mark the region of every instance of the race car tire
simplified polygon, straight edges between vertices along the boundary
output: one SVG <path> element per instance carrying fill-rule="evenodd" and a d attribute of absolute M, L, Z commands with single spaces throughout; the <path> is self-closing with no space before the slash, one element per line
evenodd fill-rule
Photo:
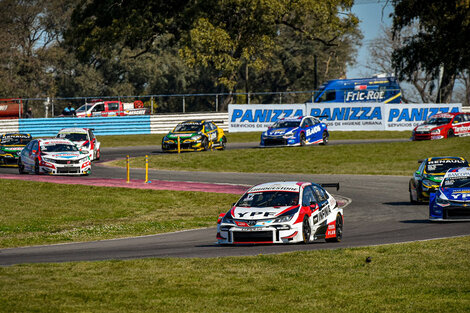
<path fill-rule="evenodd" d="M 413 197 L 412 190 L 412 184 L 410 181 L 409 186 L 409 191 L 410 203 L 415 204 L 419 203 L 418 202 L 416 198 L 416 201 Z M 417 191 L 416 192 L 417 194 Z"/>
<path fill-rule="evenodd" d="M 96 151 L 95 160 L 99 160 L 100 158 L 100 149 L 99 149 Z"/>
<path fill-rule="evenodd" d="M 40 160 L 36 159 L 34 168 L 34 172 L 36 175 L 40 174 L 39 161 Z"/>
<path fill-rule="evenodd" d="M 327 241 L 325 242 L 340 242 L 342 238 L 343 228 L 343 219 L 341 215 L 339 213 L 336 218 L 335 225 L 335 236 L 336 237 L 324 239 Z"/>
<path fill-rule="evenodd" d="M 323 142 L 319 144 L 323 145 L 327 145 L 329 140 L 329 135 L 325 130 L 322 135 Z"/>
<path fill-rule="evenodd" d="M 300 136 L 300 144 L 301 146 L 305 146 L 306 142 L 306 138 L 304 133 L 301 133 Z"/>
<path fill-rule="evenodd" d="M 24 167 L 23 163 L 22 162 L 20 158 L 18 161 L 18 166 L 19 174 L 25 174 Z"/>
<path fill-rule="evenodd" d="M 202 145 L 204 151 L 207 151 L 209 148 L 209 143 L 207 138 L 205 137 L 203 140 L 201 145 Z"/>
<path fill-rule="evenodd" d="M 302 242 L 305 244 L 310 243 L 311 232 L 311 228 L 309 223 L 308 220 L 308 216 L 306 215 L 303 220 L 302 227 Z"/>
<path fill-rule="evenodd" d="M 221 143 L 220 150 L 225 150 L 226 148 L 226 144 L 227 140 L 225 136 L 223 136 L 221 140 Z"/>
<path fill-rule="evenodd" d="M 453 130 L 451 129 L 450 129 L 447 134 L 447 138 L 450 138 L 455 137 L 455 134 Z"/>

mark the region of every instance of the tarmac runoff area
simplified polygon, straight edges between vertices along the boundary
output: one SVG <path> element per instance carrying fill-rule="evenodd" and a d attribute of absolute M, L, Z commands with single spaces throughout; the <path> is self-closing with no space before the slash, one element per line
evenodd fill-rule
<path fill-rule="evenodd" d="M 190 191 L 199 192 L 227 193 L 228 194 L 242 194 L 252 186 L 242 185 L 221 184 L 209 183 L 189 182 L 175 181 L 153 180 L 147 183 L 142 180 L 130 180 L 128 184 L 125 179 L 95 178 L 90 178 L 82 179 L 77 177 L 63 176 L 33 175 L 17 175 L 1 174 L 0 179 L 9 179 L 53 183 L 59 184 L 78 185 L 105 187 L 115 187 L 137 189 L 162 190 Z M 339 207 L 344 207 L 351 203 L 349 199 L 338 195 L 334 195 Z"/>

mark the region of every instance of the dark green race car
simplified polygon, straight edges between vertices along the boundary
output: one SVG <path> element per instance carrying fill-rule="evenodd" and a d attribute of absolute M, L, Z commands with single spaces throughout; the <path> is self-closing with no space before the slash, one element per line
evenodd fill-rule
<path fill-rule="evenodd" d="M 418 169 L 414 174 L 409 183 L 410 203 L 419 203 L 429 201 L 430 193 L 434 192 L 439 186 L 444 176 L 448 169 L 452 168 L 469 166 L 467 160 L 462 157 L 431 157 L 417 162 L 421 164 Z"/>
<path fill-rule="evenodd" d="M 18 157 L 22 150 L 32 139 L 31 135 L 27 134 L 13 133 L 8 133 L 0 136 L 0 166 L 13 167 L 18 166 Z"/>

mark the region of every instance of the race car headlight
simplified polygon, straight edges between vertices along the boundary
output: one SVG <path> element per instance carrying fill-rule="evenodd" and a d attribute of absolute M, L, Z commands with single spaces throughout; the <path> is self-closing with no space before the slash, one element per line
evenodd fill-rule
<path fill-rule="evenodd" d="M 285 133 L 283 137 L 284 138 L 289 138 L 294 137 L 294 134 L 291 132 L 287 132 L 289 133 Z"/>
<path fill-rule="evenodd" d="M 88 156 L 85 157 L 81 158 L 80 157 L 79 162 L 84 162 L 88 160 Z"/>
<path fill-rule="evenodd" d="M 203 137 L 200 135 L 196 135 L 190 138 L 193 140 L 197 140 L 196 141 L 201 139 Z"/>
<path fill-rule="evenodd" d="M 446 199 L 444 199 L 440 197 L 436 200 L 437 205 L 441 206 L 442 207 L 446 207 L 450 205 L 450 202 Z"/>
<path fill-rule="evenodd" d="M 423 187 L 428 188 L 433 188 L 437 186 L 439 184 L 435 182 L 427 179 L 424 179 L 422 183 L 423 183 Z"/>
<path fill-rule="evenodd" d="M 54 160 L 50 158 L 48 158 L 42 157 L 42 160 L 46 162 L 54 162 Z"/>
<path fill-rule="evenodd" d="M 86 154 L 90 153 L 89 152 L 89 150 L 87 149 L 81 149 L 81 153 Z"/>
<path fill-rule="evenodd" d="M 226 214 L 222 219 L 221 223 L 225 223 L 234 224 L 234 222 L 233 217 L 228 214 Z"/>
<path fill-rule="evenodd" d="M 441 130 L 442 129 L 435 129 L 431 131 L 431 134 L 440 134 Z"/>
<path fill-rule="evenodd" d="M 292 219 L 294 215 L 286 215 L 279 217 L 273 220 L 275 221 L 272 222 L 277 223 L 283 223 L 288 222 Z"/>

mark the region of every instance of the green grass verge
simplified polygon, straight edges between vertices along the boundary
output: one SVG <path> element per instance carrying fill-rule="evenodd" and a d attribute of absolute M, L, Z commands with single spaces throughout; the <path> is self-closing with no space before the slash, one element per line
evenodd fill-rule
<path fill-rule="evenodd" d="M 470 160 L 470 137 L 462 137 L 443 140 L 415 142 L 401 142 L 347 145 L 311 146 L 303 147 L 233 150 L 192 153 L 154 155 L 149 157 L 149 167 L 157 169 L 164 169 L 202 171 L 248 172 L 285 173 L 326 174 L 354 174 L 411 175 L 418 167 L 417 160 L 432 156 L 463 156 Z M 131 162 L 131 167 L 144 167 L 144 158 L 133 158 Z M 125 161 L 112 162 L 119 166 L 125 166 Z"/>
<path fill-rule="evenodd" d="M 214 227 L 218 214 L 229 209 L 229 205 L 237 200 L 239 195 L 177 191 L 165 191 L 83 186 L 9 180 L 0 180 L 2 199 L 2 212 L 0 216 L 0 247 L 8 247 L 76 241 L 85 241 L 151 234 L 205 227 Z"/>
<path fill-rule="evenodd" d="M 470 312 L 470 236 L 443 240 L 351 249 L 327 250 L 256 256 L 207 259 L 150 259 L 50 264 L 30 264 L 0 268 L 0 311 L 9 312 L 328 312 Z M 364 263 L 367 256 L 372 257 L 372 262 Z"/>
<path fill-rule="evenodd" d="M 101 143 L 102 147 L 113 147 L 136 146 L 160 145 L 164 134 L 153 134 L 151 135 L 122 135 L 98 136 L 98 138 Z M 410 138 L 412 132 L 408 131 L 333 131 L 330 135 L 330 140 L 363 139 L 405 139 Z M 226 133 L 228 143 L 251 142 L 259 142 L 261 132 L 248 132 L 244 133 Z"/>

